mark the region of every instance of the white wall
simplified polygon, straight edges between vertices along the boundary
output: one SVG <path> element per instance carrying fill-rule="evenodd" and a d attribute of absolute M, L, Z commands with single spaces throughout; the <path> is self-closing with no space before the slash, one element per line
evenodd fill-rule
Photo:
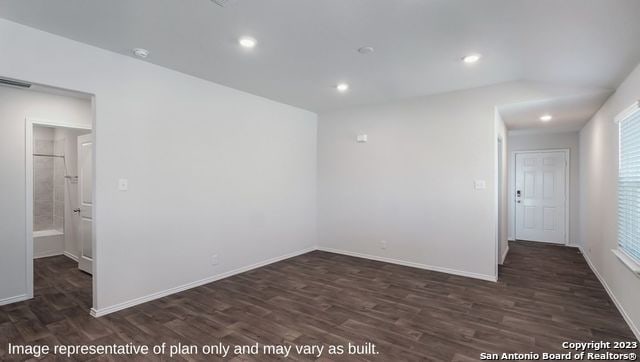
<path fill-rule="evenodd" d="M 26 256 L 25 252 L 26 230 L 25 147 L 25 117 L 41 118 L 85 125 L 91 122 L 92 117 L 90 103 L 85 99 L 59 96 L 50 94 L 0 86 L 0 175 L 0 244 L 0 301 L 22 296 L 26 294 Z M 8 69 L 1 65 L 0 69 Z"/>
<path fill-rule="evenodd" d="M 0 75 L 95 94 L 96 226 L 96 268 L 98 280 L 94 303 L 99 312 L 121 307 L 132 300 L 211 278 L 278 257 L 306 250 L 316 245 L 316 114 L 205 81 L 141 61 L 99 49 L 0 19 Z M 23 269 L 24 214 L 12 209 L 24 205 L 24 186 L 22 128 L 12 123 L 2 135 L 16 140 L 8 147 L 2 142 L 3 160 L 15 170 L 6 181 L 11 184 L 2 190 L 2 216 L 0 226 L 3 238 L 10 237 L 11 251 L 3 252 L 1 297 L 24 293 L 24 278 L 17 280 Z M 118 192 L 118 178 L 129 178 L 129 192 Z M 212 254 L 219 254 L 219 265 L 212 266 Z"/>
<path fill-rule="evenodd" d="M 617 188 L 618 154 L 618 126 L 613 122 L 616 115 L 640 99 L 640 67 L 637 67 L 583 129 L 580 134 L 580 239 L 586 256 L 616 300 L 627 320 L 632 326 L 636 337 L 640 338 L 640 279 L 618 260 L 611 250 L 617 248 Z"/>
<path fill-rule="evenodd" d="M 319 244 L 324 249 L 397 261 L 423 267 L 487 279 L 495 279 L 497 260 L 496 238 L 497 233 L 496 190 L 497 125 L 495 107 L 499 105 L 553 97 L 568 90 L 527 82 L 514 82 L 499 85 L 375 105 L 356 107 L 319 114 L 318 164 Z M 369 143 L 356 143 L 356 135 L 361 132 L 369 135 Z M 486 190 L 474 190 L 475 179 L 486 181 Z M 380 248 L 381 240 L 387 241 L 387 249 Z"/>
<path fill-rule="evenodd" d="M 579 166 L 580 162 L 579 147 L 579 136 L 577 132 L 548 133 L 522 133 L 514 132 L 508 136 L 509 144 L 508 148 L 509 158 L 508 203 L 509 217 L 508 226 L 509 240 L 515 240 L 515 170 L 515 160 L 513 152 L 518 151 L 554 149 L 569 149 L 570 154 L 569 175 L 569 231 L 569 245 L 579 245 L 578 233 L 579 227 Z"/>

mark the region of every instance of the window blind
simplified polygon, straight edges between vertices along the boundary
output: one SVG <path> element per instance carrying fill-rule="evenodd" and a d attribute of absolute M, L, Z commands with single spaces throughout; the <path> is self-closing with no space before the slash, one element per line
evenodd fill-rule
<path fill-rule="evenodd" d="M 632 112 L 626 114 L 619 122 L 619 166 L 618 189 L 618 240 L 619 248 L 640 264 L 640 110 L 636 105 Z"/>

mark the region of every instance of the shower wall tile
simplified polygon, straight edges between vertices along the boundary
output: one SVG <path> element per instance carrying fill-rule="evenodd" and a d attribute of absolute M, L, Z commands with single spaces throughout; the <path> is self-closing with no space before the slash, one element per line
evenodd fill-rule
<path fill-rule="evenodd" d="M 38 169 L 36 168 L 34 171 L 34 186 L 45 184 L 51 184 L 51 188 L 53 184 L 52 175 L 45 171 L 48 171 L 42 168 Z"/>
<path fill-rule="evenodd" d="M 49 157 L 39 156 L 34 156 L 34 166 L 35 170 L 52 170 L 53 168 L 53 159 Z"/>
<path fill-rule="evenodd" d="M 54 197 L 53 193 L 54 187 L 54 180 L 53 176 L 54 164 L 54 159 L 50 157 L 38 156 L 33 156 L 34 176 L 34 230 L 40 230 L 51 229 L 53 225 L 53 217 Z M 34 153 L 53 154 L 53 141 L 47 140 L 34 140 Z"/>
<path fill-rule="evenodd" d="M 48 200 L 53 201 L 53 180 L 43 180 L 34 184 L 34 200 Z"/>
<path fill-rule="evenodd" d="M 59 211 L 63 211 L 64 207 L 64 189 L 61 190 L 63 191 L 59 191 L 56 187 L 56 189 L 54 193 L 54 204 L 55 208 L 54 210 L 57 214 L 61 214 L 62 213 L 57 213 Z"/>
<path fill-rule="evenodd" d="M 53 225 L 56 230 L 62 230 L 64 225 L 65 192 L 66 179 L 64 178 L 66 174 L 66 160 L 63 158 L 55 158 L 53 170 L 53 192 L 54 196 L 53 219 Z M 64 156 L 64 152 L 66 141 L 66 139 L 62 138 L 54 141 L 54 154 Z"/>
<path fill-rule="evenodd" d="M 54 229 L 62 231 L 64 223 L 65 182 L 65 159 L 57 157 L 34 156 L 33 160 L 34 172 L 34 230 L 39 230 Z M 50 155 L 64 155 L 65 139 L 60 139 L 55 141 L 43 139 L 38 139 L 34 141 L 34 153 L 38 153 Z"/>
<path fill-rule="evenodd" d="M 53 210 L 53 214 L 54 218 L 57 217 L 62 217 L 64 214 L 64 207 L 63 203 L 59 202 L 60 201 L 55 201 L 54 203 Z"/>
<path fill-rule="evenodd" d="M 54 150 L 54 141 L 50 140 L 35 140 L 34 143 L 34 153 L 52 154 Z"/>
<path fill-rule="evenodd" d="M 35 220 L 34 218 L 34 224 L 33 231 L 37 231 L 46 230 L 50 228 L 46 225 L 40 220 Z"/>
<path fill-rule="evenodd" d="M 51 215 L 45 215 L 47 216 L 43 216 L 36 218 L 34 218 L 34 231 L 47 230 L 52 229 L 53 227 L 53 219 Z"/>
<path fill-rule="evenodd" d="M 63 232 L 64 230 L 64 218 L 62 217 L 54 217 L 53 220 L 53 228 L 56 230 Z"/>
<path fill-rule="evenodd" d="M 59 138 L 61 139 L 56 139 L 53 143 L 53 147 L 54 153 L 60 155 L 64 154 L 64 151 L 66 140 L 65 138 Z"/>
<path fill-rule="evenodd" d="M 53 200 L 35 200 L 34 203 L 34 215 L 38 216 L 53 215 Z"/>

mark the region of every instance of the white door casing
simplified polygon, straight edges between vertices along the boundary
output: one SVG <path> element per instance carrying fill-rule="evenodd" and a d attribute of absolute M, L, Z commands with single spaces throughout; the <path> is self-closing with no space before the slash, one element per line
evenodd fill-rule
<path fill-rule="evenodd" d="M 83 271 L 92 274 L 93 254 L 92 232 L 93 226 L 92 212 L 93 206 L 93 169 L 92 165 L 93 153 L 93 145 L 92 134 L 78 136 L 77 142 L 78 152 L 77 150 L 78 160 L 78 186 L 79 214 L 80 220 L 78 233 L 80 242 L 80 251 L 78 267 Z"/>
<path fill-rule="evenodd" d="M 26 294 L 16 298 L 15 301 L 19 301 L 33 298 L 34 281 L 33 274 L 33 216 L 34 214 L 33 203 L 33 132 L 34 126 L 40 126 L 73 129 L 91 131 L 91 126 L 61 121 L 57 121 L 27 116 L 25 120 L 25 175 L 26 179 L 25 196 L 26 203 L 25 208 L 26 213 L 25 216 L 26 221 L 25 226 L 26 241 L 25 239 L 26 290 Z M 94 277 L 94 284 L 96 279 Z"/>
<path fill-rule="evenodd" d="M 515 161 L 515 227 L 516 239 L 564 244 L 566 243 L 567 190 L 567 178 L 566 173 L 568 162 L 567 153 L 562 151 L 547 151 L 517 153 Z"/>

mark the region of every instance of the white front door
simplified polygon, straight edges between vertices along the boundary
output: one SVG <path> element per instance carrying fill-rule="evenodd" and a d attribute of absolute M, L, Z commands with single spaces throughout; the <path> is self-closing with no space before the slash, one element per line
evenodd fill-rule
<path fill-rule="evenodd" d="M 516 168 L 515 172 L 516 178 L 515 192 L 516 208 L 516 239 L 565 244 L 566 200 L 566 174 L 567 160 L 564 152 L 531 152 L 531 153 L 516 153 Z"/>
<path fill-rule="evenodd" d="M 93 204 L 93 169 L 92 165 L 93 155 L 93 147 L 92 134 L 79 136 L 77 140 L 78 166 L 78 186 L 80 213 L 79 234 L 80 246 L 79 269 L 88 273 L 92 274 L 93 252 L 92 234 L 93 224 L 92 214 Z"/>

